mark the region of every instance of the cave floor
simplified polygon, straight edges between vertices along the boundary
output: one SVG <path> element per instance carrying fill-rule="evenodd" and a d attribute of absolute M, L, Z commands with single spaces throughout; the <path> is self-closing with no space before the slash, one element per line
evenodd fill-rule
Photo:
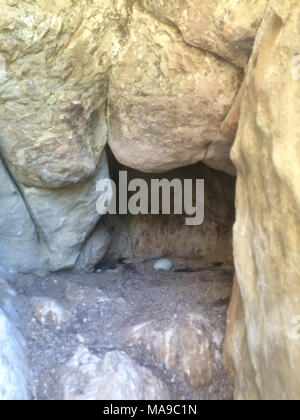
<path fill-rule="evenodd" d="M 222 349 L 226 322 L 226 314 L 231 293 L 233 273 L 231 267 L 218 266 L 198 267 L 195 263 L 185 260 L 174 260 L 177 270 L 170 272 L 158 272 L 153 269 L 153 261 L 117 265 L 114 269 L 88 274 L 64 272 L 51 275 L 45 278 L 38 278 L 30 275 L 14 276 L 8 280 L 18 294 L 18 310 L 21 316 L 19 327 L 28 343 L 30 364 L 32 369 L 35 394 L 36 400 L 54 400 L 63 398 L 60 376 L 63 367 L 72 357 L 80 345 L 99 357 L 112 350 L 123 350 L 139 364 L 148 368 L 168 386 L 173 399 L 212 400 L 229 400 L 233 398 L 233 389 L 223 367 Z M 167 328 L 171 323 L 184 321 L 190 314 L 199 314 L 204 321 L 202 325 L 209 340 L 213 364 L 213 380 L 209 386 L 193 389 L 176 370 L 168 370 L 163 363 L 158 361 L 151 346 L 139 342 L 129 345 L 126 341 L 126 332 L 133 326 L 150 321 L 159 328 Z M 45 297 L 54 299 L 72 315 L 72 320 L 62 325 L 42 326 L 34 317 L 32 311 L 33 297 Z M 99 301 L 92 300 L 100 292 L 105 298 Z M 81 288 L 85 291 L 82 295 L 77 291 Z"/>

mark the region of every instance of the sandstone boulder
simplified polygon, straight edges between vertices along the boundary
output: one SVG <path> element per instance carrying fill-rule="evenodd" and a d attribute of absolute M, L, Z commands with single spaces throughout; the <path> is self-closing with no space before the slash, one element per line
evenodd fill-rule
<path fill-rule="evenodd" d="M 8 165 L 22 184 L 32 187 L 53 188 L 86 181 L 96 173 L 100 157 L 107 140 L 106 107 L 107 88 L 111 64 L 120 42 L 120 31 L 126 19 L 126 7 L 122 1 L 116 5 L 109 0 L 81 1 L 75 4 L 71 1 L 50 3 L 44 0 L 29 3 L 18 0 L 9 1 L 1 0 L 0 34 L 1 54 L 5 60 L 6 72 L 0 86 L 0 116 L 1 122 L 0 149 Z"/>
<path fill-rule="evenodd" d="M 300 124 L 300 82 L 299 73 L 300 11 L 300 3 L 296 0 L 287 1 L 270 0 L 268 9 L 257 38 L 247 77 L 247 87 L 242 109 L 239 130 L 232 155 L 238 171 L 237 194 L 237 219 L 234 231 L 234 248 L 236 271 L 242 309 L 237 311 L 233 355 L 236 373 L 236 399 L 291 400 L 300 398 L 300 380 L 299 376 L 300 362 L 299 320 L 300 270 L 299 260 L 300 250 Z"/>
<path fill-rule="evenodd" d="M 242 73 L 234 66 L 210 53 L 187 45 L 174 27 L 158 21 L 135 3 L 130 21 L 128 41 L 121 50 L 112 71 L 109 90 L 108 108 L 109 124 L 109 144 L 116 158 L 125 165 L 146 172 L 159 173 L 201 161 L 205 162 L 208 153 L 208 165 L 211 159 L 210 148 L 217 149 L 220 140 L 222 152 L 218 156 L 218 169 L 233 173 L 229 158 L 229 147 L 223 148 L 219 130 L 231 107 L 237 94 L 241 81 Z"/>
<path fill-rule="evenodd" d="M 145 9 L 162 21 L 171 23 L 176 26 L 182 35 L 186 43 L 204 50 L 209 51 L 240 67 L 245 67 L 252 51 L 254 40 L 265 10 L 267 4 L 267 0 L 170 0 L 139 0 Z"/>

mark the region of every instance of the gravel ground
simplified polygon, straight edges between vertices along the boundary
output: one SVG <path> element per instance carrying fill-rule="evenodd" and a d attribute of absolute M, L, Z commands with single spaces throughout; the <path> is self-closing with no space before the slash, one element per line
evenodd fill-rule
<path fill-rule="evenodd" d="M 141 365 L 147 367 L 168 385 L 174 399 L 211 400 L 229 400 L 233 398 L 233 389 L 223 368 L 222 359 L 222 340 L 224 336 L 227 310 L 231 293 L 233 273 L 232 268 L 222 266 L 198 267 L 196 261 L 176 260 L 173 272 L 158 272 L 153 269 L 153 261 L 121 263 L 112 269 L 91 274 L 76 274 L 67 272 L 50 275 L 46 278 L 37 278 L 29 275 L 13 276 L 8 280 L 19 294 L 18 305 L 21 320 L 19 326 L 27 341 L 29 349 L 29 358 L 33 374 L 36 400 L 52 400 L 61 399 L 62 392 L 59 380 L 60 370 L 74 354 L 81 343 L 95 354 L 101 357 L 109 350 L 124 350 Z M 190 312 L 200 314 L 209 321 L 206 333 L 210 340 L 214 367 L 213 382 L 209 388 L 200 389 L 196 391 L 188 387 L 180 376 L 166 370 L 165 366 L 157 361 L 152 351 L 141 344 L 127 348 L 120 338 L 120 333 L 128 327 L 151 320 L 161 327 L 166 326 L 173 320 L 184 320 Z M 72 321 L 64 325 L 47 327 L 40 325 L 32 315 L 32 301 L 33 297 L 48 297 L 54 299 L 74 315 Z M 67 297 L 66 290 L 69 284 L 75 284 L 89 288 L 93 292 L 102 291 L 107 301 L 93 303 L 88 297 L 81 302 L 70 301 Z M 222 338 L 218 344 L 214 339 L 216 332 Z"/>

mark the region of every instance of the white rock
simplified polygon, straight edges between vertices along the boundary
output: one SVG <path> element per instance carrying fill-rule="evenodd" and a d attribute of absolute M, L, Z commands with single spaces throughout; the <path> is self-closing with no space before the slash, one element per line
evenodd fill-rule
<path fill-rule="evenodd" d="M 76 353 L 70 361 L 64 366 L 60 380 L 63 390 L 63 399 L 66 400 L 166 400 L 170 399 L 169 390 L 163 382 L 152 374 L 150 370 L 140 366 L 133 361 L 125 352 L 116 351 L 108 352 L 105 356 L 103 361 L 96 356 L 90 353 L 88 349 L 81 345 Z"/>
<path fill-rule="evenodd" d="M 173 267 L 173 264 L 171 260 L 166 258 L 164 258 L 157 261 L 154 266 L 154 269 L 158 271 L 171 271 Z"/>
<path fill-rule="evenodd" d="M 68 311 L 56 301 L 54 299 L 46 298 L 33 298 L 33 304 L 32 311 L 35 318 L 41 325 L 46 326 L 55 326 L 63 324 L 71 321 L 73 317 L 72 313 Z"/>
<path fill-rule="evenodd" d="M 210 344 L 208 339 L 202 330 L 192 321 L 193 317 L 190 313 L 186 321 L 182 322 L 174 321 L 165 329 L 160 329 L 156 327 L 152 321 L 137 325 L 123 330 L 120 334 L 120 338 L 131 347 L 137 344 L 144 344 L 148 350 L 152 349 L 158 361 L 164 364 L 169 371 L 180 374 L 188 385 L 196 389 L 200 387 L 209 385 L 212 380 L 212 359 L 210 351 Z"/>
<path fill-rule="evenodd" d="M 0 400 L 28 400 L 31 396 L 30 388 L 31 384 L 31 376 L 26 355 L 26 342 L 20 333 L 0 307 Z"/>

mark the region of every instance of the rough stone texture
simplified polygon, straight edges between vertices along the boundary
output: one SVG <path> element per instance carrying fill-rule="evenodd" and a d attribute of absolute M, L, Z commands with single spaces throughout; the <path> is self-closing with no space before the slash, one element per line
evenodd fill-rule
<path fill-rule="evenodd" d="M 101 194 L 95 190 L 98 180 L 109 177 L 106 157 L 104 153 L 97 169 L 97 174 L 93 179 L 82 184 L 56 189 L 45 189 L 21 186 L 19 190 L 0 161 L 0 178 L 1 182 L 0 191 L 1 198 L 0 223 L 0 271 L 18 272 L 44 274 L 49 270 L 54 271 L 73 267 L 77 261 L 83 247 L 83 254 L 78 263 L 77 269 L 89 269 L 103 257 L 109 245 L 109 239 L 100 225 L 93 234 L 93 230 L 100 218 L 96 208 L 96 201 Z M 92 246 L 98 241 L 97 246 Z"/>
<path fill-rule="evenodd" d="M 21 272 L 44 272 L 73 268 L 89 271 L 105 256 L 108 238 L 101 227 L 92 233 L 100 217 L 94 213 L 95 183 L 105 166 L 101 161 L 102 152 L 109 136 L 112 150 L 121 162 L 145 172 L 159 172 L 201 161 L 213 168 L 232 174 L 236 173 L 228 156 L 235 134 L 242 94 L 238 94 L 243 74 L 233 63 L 243 66 L 248 54 L 266 1 L 236 2 L 223 1 L 216 6 L 216 1 L 187 0 L 182 3 L 174 0 L 168 2 L 109 0 L 54 1 L 38 0 L 34 2 L 24 2 L 20 0 L 0 0 L 3 13 L 0 18 L 0 119 L 1 123 L 0 152 L 13 179 L 12 186 L 0 191 L 3 204 L 3 221 L 0 225 L 0 269 Z M 1 179 L 5 180 L 7 175 L 1 171 Z M 17 210 L 22 216 L 16 221 Z"/>
<path fill-rule="evenodd" d="M 0 116 L 1 122 L 0 149 L 22 193 L 25 205 L 13 182 L 6 181 L 7 174 L 1 164 L 1 199 L 3 215 L 0 233 L 3 237 L 0 266 L 5 270 L 24 272 L 66 269 L 74 266 L 84 244 L 83 254 L 76 269 L 89 269 L 102 258 L 107 242 L 107 237 L 99 235 L 100 229 L 91 236 L 91 245 L 87 242 L 99 218 L 94 206 L 98 195 L 95 186 L 98 179 L 108 175 L 105 158 L 101 153 L 107 139 L 106 117 L 105 113 L 107 85 L 111 62 L 118 49 L 118 41 L 127 11 L 122 2 L 112 5 L 110 1 L 88 3 L 80 2 L 67 9 L 68 4 L 46 2 L 41 0 L 30 4 L 22 2 L 22 7 L 17 8 L 21 2 L 16 0 L 1 4 L 4 11 L 0 20 L 0 33 L 1 53 L 6 62 L 6 75 L 1 80 Z M 96 237 L 102 243 L 95 247 Z"/>
<path fill-rule="evenodd" d="M 16 183 L 6 181 L 7 175 L 4 168 L 0 167 L 2 213 L 0 231 L 0 267 L 7 271 L 44 273 L 48 270 L 54 271 L 74 267 L 83 246 L 83 255 L 76 269 L 88 269 L 102 257 L 101 252 L 107 245 L 107 237 L 97 237 L 104 242 L 96 247 L 92 246 L 99 232 L 91 235 L 99 219 L 95 206 L 99 194 L 96 190 L 96 182 L 108 173 L 103 149 L 107 141 L 106 107 L 108 82 L 111 64 L 118 50 L 123 26 L 126 22 L 127 10 L 122 0 L 112 4 L 110 0 L 86 2 L 49 2 L 42 0 L 25 3 L 19 0 L 0 1 L 3 13 L 0 18 L 0 36 L 1 58 L 6 61 L 0 84 L 0 117 L 1 123 L 0 152 Z M 91 237 L 92 245 L 86 242 Z"/>
<path fill-rule="evenodd" d="M 1 203 L 0 210 L 0 273 L 15 272 L 27 273 L 34 272 L 44 274 L 46 271 L 43 258 L 38 241 L 38 235 L 36 231 L 20 192 L 9 174 L 0 157 L 0 199 Z"/>
<path fill-rule="evenodd" d="M 246 65 L 251 53 L 255 37 L 264 13 L 267 4 L 267 0 L 167 0 L 138 0 L 147 10 L 159 19 L 172 24 L 180 31 L 186 43 L 203 49 L 211 52 L 240 67 L 244 67 Z"/>
<path fill-rule="evenodd" d="M 18 315 L 15 306 L 15 302 L 17 298 L 17 292 L 4 280 L 0 278 L 0 368 L 0 400 L 27 400 L 32 398 L 31 381 L 31 374 L 28 363 L 27 356 L 27 346 L 23 337 L 15 325 L 18 320 Z"/>
<path fill-rule="evenodd" d="M 234 355 L 237 354 L 237 345 L 240 345 L 241 337 L 245 337 L 245 328 L 243 307 L 238 283 L 236 277 L 234 280 L 230 306 L 227 315 L 227 319 L 226 334 L 224 342 L 224 364 L 225 368 L 231 379 L 233 383 L 235 383 L 236 377 L 236 372 L 234 359 Z"/>
<path fill-rule="evenodd" d="M 295 75 L 297 71 L 295 56 L 299 56 L 300 28 L 300 3 L 296 0 L 287 1 L 271 0 L 269 8 L 258 35 L 247 77 L 247 89 L 243 104 L 238 135 L 233 151 L 233 158 L 238 171 L 237 196 L 237 219 L 234 231 L 234 248 L 236 271 L 241 297 L 242 312 L 238 311 L 237 320 L 238 326 L 242 322 L 244 326 L 235 337 L 235 346 L 233 354 L 237 374 L 236 385 L 236 399 L 284 399 L 300 399 L 300 349 L 299 334 L 295 334 L 299 326 L 300 268 L 299 264 L 300 244 L 300 153 L 299 145 L 300 129 L 299 121 L 300 113 L 300 80 Z"/>
<path fill-rule="evenodd" d="M 80 255 L 76 263 L 75 270 L 89 272 L 93 271 L 95 267 L 105 256 L 109 248 L 111 241 L 111 237 L 108 231 L 101 221 L 99 225 L 95 229 L 92 234 L 88 239 L 81 250 Z"/>
<path fill-rule="evenodd" d="M 236 97 L 231 109 L 227 115 L 226 119 L 223 122 L 220 128 L 220 133 L 226 144 L 231 147 L 233 145 L 237 131 L 239 122 L 240 116 L 241 107 L 245 92 L 246 88 L 246 81 L 244 80 L 241 86 L 238 94 Z"/>
<path fill-rule="evenodd" d="M 107 141 L 106 106 L 107 88 L 112 58 L 117 53 L 121 27 L 126 17 L 126 8 L 121 0 L 116 3 L 109 0 L 81 1 L 51 2 L 40 0 L 31 3 L 20 0 L 1 0 L 0 36 L 1 52 L 6 61 L 6 77 L 1 84 L 0 116 L 1 124 L 0 149 L 5 159 L 21 183 L 31 187 L 60 187 L 79 182 L 84 182 L 96 173 L 101 153 Z"/>
<path fill-rule="evenodd" d="M 85 183 L 58 189 L 43 189 L 31 187 L 22 187 L 22 192 L 33 220 L 39 232 L 39 238 L 45 254 L 47 263 L 51 271 L 56 271 L 62 269 L 72 268 L 75 264 L 79 256 L 82 247 L 90 236 L 101 216 L 96 211 L 96 202 L 100 194 L 96 189 L 96 185 L 98 181 L 109 176 L 106 157 L 103 152 L 95 177 Z"/>
<path fill-rule="evenodd" d="M 218 267 L 217 271 L 203 269 L 193 272 L 158 272 L 153 269 L 153 260 L 139 264 L 118 264 L 115 270 L 104 270 L 100 273 L 76 273 L 65 271 L 38 278 L 26 275 L 15 275 L 10 283 L 21 292 L 18 298 L 18 310 L 21 322 L 20 327 L 28 342 L 29 354 L 37 400 L 56 400 L 62 398 L 62 391 L 59 382 L 60 375 L 56 373 L 58 368 L 63 367 L 77 351 L 79 344 L 83 344 L 93 354 L 102 359 L 107 352 L 114 350 L 124 351 L 140 365 L 148 368 L 167 385 L 174 400 L 231 400 L 233 396 L 233 389 L 224 371 L 221 355 L 226 322 L 226 309 L 231 294 L 233 273 Z M 213 381 L 208 387 L 194 388 L 187 386 L 182 376 L 170 371 L 154 357 L 153 349 L 148 350 L 144 345 L 128 346 L 118 337 L 122 330 L 145 322 L 152 321 L 156 331 L 165 330 L 175 319 L 178 324 L 185 323 L 190 313 L 199 314 L 210 323 L 195 322 L 196 328 L 205 331 L 205 336 L 209 339 L 213 364 Z M 55 327 L 46 328 L 32 318 L 32 300 L 33 296 L 43 296 L 57 300 L 61 305 L 75 315 L 72 322 Z M 67 298 L 66 289 L 69 284 L 90 291 L 81 299 L 72 302 Z M 196 261 L 197 267 L 190 261 L 173 259 L 175 268 L 197 268 L 200 264 Z M 98 295 L 99 290 L 109 300 L 104 304 L 102 300 L 89 302 L 92 295 Z"/>
<path fill-rule="evenodd" d="M 174 321 L 165 330 L 161 329 L 157 329 L 152 321 L 134 326 L 121 332 L 121 336 L 127 344 L 132 345 L 141 343 L 153 349 L 157 360 L 165 365 L 168 370 L 174 371 L 182 376 L 188 385 L 196 389 L 201 387 L 210 385 L 212 380 L 213 368 L 212 358 L 210 352 L 210 344 L 202 329 L 197 328 L 194 324 L 194 319 L 202 316 L 195 314 L 188 314 L 186 322 L 181 323 Z"/>
<path fill-rule="evenodd" d="M 188 46 L 177 31 L 173 27 L 158 21 L 134 4 L 129 27 L 129 38 L 125 46 L 121 51 L 112 72 L 109 90 L 109 143 L 116 158 L 125 165 L 146 172 L 162 172 L 201 161 L 205 162 L 206 155 L 218 140 L 220 126 L 230 109 L 240 86 L 241 73 L 237 68 L 207 52 Z M 219 158 L 219 168 L 222 160 L 224 171 L 230 166 L 228 151 Z"/>
<path fill-rule="evenodd" d="M 103 361 L 89 351 L 86 347 L 80 346 L 76 353 L 59 374 L 61 383 L 63 388 L 63 399 L 66 400 L 165 400 L 170 400 L 170 394 L 165 384 L 164 384 L 147 369 L 138 365 L 124 352 L 114 351 L 106 354 Z"/>
<path fill-rule="evenodd" d="M 62 324 L 70 322 L 73 318 L 72 313 L 67 310 L 54 299 L 39 297 L 41 298 L 34 298 L 32 304 L 32 312 L 36 320 L 42 325 L 48 327 L 54 326 L 58 326 Z"/>
<path fill-rule="evenodd" d="M 223 157 L 229 154 L 235 139 L 239 121 L 242 102 L 244 95 L 246 86 L 245 82 L 243 82 L 232 106 L 225 119 L 222 123 L 220 127 L 219 134 L 219 141 L 211 144 L 206 155 L 205 160 L 206 165 L 217 170 L 223 171 L 227 173 L 232 175 L 236 175 L 236 172 L 233 166 L 231 161 L 226 162 Z"/>

